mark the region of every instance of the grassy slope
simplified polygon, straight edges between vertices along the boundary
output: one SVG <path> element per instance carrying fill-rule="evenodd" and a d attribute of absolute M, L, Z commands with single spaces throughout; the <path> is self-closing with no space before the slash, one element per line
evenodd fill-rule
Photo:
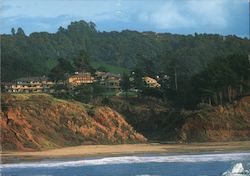
<path fill-rule="evenodd" d="M 104 62 L 92 61 L 91 64 L 91 66 L 95 69 L 99 68 L 101 66 L 105 67 L 105 69 L 109 72 L 110 72 L 117 74 L 121 74 L 126 73 L 129 71 L 125 68 L 121 67 L 105 63 Z"/>

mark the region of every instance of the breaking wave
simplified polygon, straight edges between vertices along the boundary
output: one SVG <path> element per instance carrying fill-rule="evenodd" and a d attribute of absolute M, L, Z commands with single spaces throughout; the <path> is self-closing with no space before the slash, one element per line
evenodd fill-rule
<path fill-rule="evenodd" d="M 238 163 L 234 165 L 231 170 L 228 171 L 222 174 L 222 176 L 250 176 L 250 172 L 248 170 L 244 169 L 243 165 L 242 163 Z"/>
<path fill-rule="evenodd" d="M 178 162 L 182 163 L 184 162 L 188 163 L 203 162 L 224 161 L 228 161 L 247 160 L 250 158 L 250 153 L 233 153 L 229 154 L 211 154 L 189 155 L 175 155 L 153 156 L 135 156 L 113 157 L 109 157 L 97 159 L 88 159 L 72 161 L 46 161 L 36 162 L 22 163 L 18 163 L 4 164 L 0 165 L 0 170 L 2 169 L 21 168 L 54 168 L 69 167 L 92 166 L 98 165 L 121 164 L 144 163 L 149 163 L 153 162 L 157 163 L 172 162 Z M 227 176 L 232 176 L 230 175 L 224 175 Z"/>

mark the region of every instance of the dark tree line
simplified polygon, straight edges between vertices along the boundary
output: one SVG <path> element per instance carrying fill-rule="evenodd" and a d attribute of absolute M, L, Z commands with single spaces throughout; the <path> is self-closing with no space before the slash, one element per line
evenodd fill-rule
<path fill-rule="evenodd" d="M 208 65 L 206 69 L 201 72 L 193 77 L 192 82 L 193 87 L 194 85 L 194 92 L 198 97 L 201 102 L 218 105 L 222 105 L 225 103 L 231 102 L 249 93 L 250 93 L 250 62 L 246 55 L 232 55 L 230 56 L 216 59 Z"/>
<path fill-rule="evenodd" d="M 147 63 L 145 66 L 146 73 L 151 75 L 166 71 L 170 74 L 176 74 L 179 79 L 175 82 L 181 82 L 182 75 L 186 75 L 189 77 L 204 69 L 209 62 L 214 58 L 218 56 L 226 56 L 232 54 L 248 54 L 249 48 L 249 40 L 233 36 L 228 36 L 224 37 L 219 35 L 213 34 L 179 35 L 167 33 L 141 32 L 125 30 L 120 32 L 100 32 L 95 29 L 95 24 L 91 22 L 80 21 L 78 22 L 73 22 L 66 28 L 60 27 L 56 33 L 39 32 L 35 32 L 27 36 L 21 28 L 11 30 L 11 34 L 5 34 L 1 35 L 2 81 L 12 80 L 19 77 L 26 76 L 46 75 L 57 63 L 56 58 L 66 58 L 71 61 L 78 56 L 80 50 L 84 50 L 88 53 L 90 61 L 100 61 L 133 69 L 135 65 L 142 61 Z M 171 69 L 176 69 L 173 73 Z"/>

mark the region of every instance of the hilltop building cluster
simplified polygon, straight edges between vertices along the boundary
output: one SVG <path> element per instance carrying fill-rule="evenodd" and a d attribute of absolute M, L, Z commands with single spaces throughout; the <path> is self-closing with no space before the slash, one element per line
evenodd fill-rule
<path fill-rule="evenodd" d="M 49 80 L 49 78 L 45 76 L 39 77 L 30 77 L 20 78 L 8 83 L 4 83 L 3 86 L 3 91 L 11 93 L 27 93 L 44 92 L 51 93 L 55 92 L 54 86 L 57 85 L 66 85 L 71 88 L 81 85 L 94 84 L 92 83 L 98 82 L 102 85 L 108 90 L 110 90 L 117 91 L 121 89 L 120 84 L 121 78 L 120 74 L 115 74 L 107 72 L 101 72 L 97 71 L 93 77 L 92 74 L 88 72 L 82 72 L 80 73 L 76 72 L 73 74 L 68 76 L 66 80 L 64 81 L 58 81 L 56 82 Z"/>
<path fill-rule="evenodd" d="M 57 81 L 57 82 L 49 80 L 49 78 L 45 76 L 39 77 L 26 77 L 17 79 L 11 82 L 5 83 L 2 84 L 2 91 L 4 92 L 15 93 L 37 93 L 41 92 L 48 93 L 53 93 L 57 91 L 55 88 L 56 85 L 65 85 L 69 88 L 74 89 L 74 87 L 76 87 L 80 85 L 90 85 L 94 83 L 99 83 L 104 88 L 108 91 L 119 91 L 121 90 L 121 86 L 120 84 L 122 79 L 120 74 L 116 74 L 108 72 L 106 72 L 96 71 L 94 75 L 93 75 L 89 72 L 76 72 L 72 75 L 68 75 L 66 80 L 64 81 Z M 152 78 L 148 76 L 142 78 L 145 83 L 148 87 L 155 88 L 160 88 L 161 86 L 157 81 L 157 80 Z"/>

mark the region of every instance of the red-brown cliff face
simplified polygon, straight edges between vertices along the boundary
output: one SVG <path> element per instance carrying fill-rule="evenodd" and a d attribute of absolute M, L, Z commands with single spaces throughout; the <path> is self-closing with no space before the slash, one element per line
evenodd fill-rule
<path fill-rule="evenodd" d="M 250 96 L 249 96 L 226 106 L 212 106 L 205 104 L 201 105 L 195 110 L 178 109 L 156 99 L 152 99 L 134 98 L 128 99 L 128 103 L 121 107 L 122 100 L 118 98 L 113 98 L 112 107 L 125 116 L 127 120 L 134 128 L 145 136 L 150 141 L 154 141 L 163 142 L 167 141 L 186 142 L 195 142 L 218 141 L 223 141 L 250 140 Z"/>
<path fill-rule="evenodd" d="M 191 117 L 186 119 L 181 129 L 180 138 L 183 141 L 221 141 L 244 140 L 250 140 L 250 97 L 246 97 L 237 102 L 233 104 L 225 106 L 213 107 L 207 105 L 198 111 L 193 113 Z"/>
<path fill-rule="evenodd" d="M 76 145 L 91 144 L 108 144 L 131 143 L 139 143 L 147 141 L 143 136 L 135 131 L 124 119 L 120 114 L 108 107 L 94 107 L 73 101 L 67 101 L 56 99 L 46 94 L 24 95 L 2 95 L 2 108 L 0 121 L 1 131 L 1 141 L 3 150 L 22 150 L 45 149 Z"/>

